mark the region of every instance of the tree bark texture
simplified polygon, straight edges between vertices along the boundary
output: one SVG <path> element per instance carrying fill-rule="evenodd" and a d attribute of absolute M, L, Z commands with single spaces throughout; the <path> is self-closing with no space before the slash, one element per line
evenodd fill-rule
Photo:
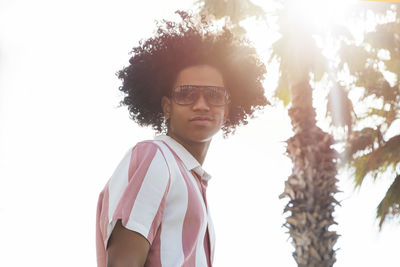
<path fill-rule="evenodd" d="M 287 140 L 287 153 L 293 163 L 292 173 L 285 183 L 285 189 L 279 198 L 288 197 L 289 201 L 284 210 L 289 213 L 284 226 L 288 228 L 295 250 L 293 255 L 299 267 L 332 267 L 336 260 L 334 246 L 338 238 L 338 233 L 329 230 L 330 226 L 336 223 L 333 218 L 334 207 L 339 204 L 333 196 L 338 192 L 336 185 L 336 178 L 337 170 L 336 165 L 338 154 L 331 146 L 334 142 L 333 138 L 316 126 L 315 111 L 312 105 L 312 89 L 307 81 L 291 87 L 292 107 L 288 110 L 294 132 L 294 136 Z"/>

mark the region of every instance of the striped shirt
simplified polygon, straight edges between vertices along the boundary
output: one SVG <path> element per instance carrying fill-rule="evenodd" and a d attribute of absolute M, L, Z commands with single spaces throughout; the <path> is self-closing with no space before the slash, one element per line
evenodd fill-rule
<path fill-rule="evenodd" d="M 198 161 L 180 144 L 169 136 L 161 135 L 152 140 L 140 142 L 126 153 L 103 190 L 100 194 L 98 202 L 96 221 L 96 242 L 98 267 L 106 267 L 106 251 L 107 243 L 117 220 L 120 218 L 123 226 L 144 236 L 151 244 L 145 265 L 147 267 L 212 267 L 215 239 L 213 225 L 210 217 L 206 199 L 206 191 L 208 180 L 212 177 L 204 171 Z"/>

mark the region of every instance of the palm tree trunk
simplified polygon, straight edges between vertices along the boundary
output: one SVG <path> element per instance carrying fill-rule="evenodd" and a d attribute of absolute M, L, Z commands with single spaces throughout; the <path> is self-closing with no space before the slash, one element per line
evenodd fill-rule
<path fill-rule="evenodd" d="M 333 196 L 338 192 L 336 185 L 336 177 L 337 171 L 336 167 L 337 153 L 331 146 L 334 142 L 333 138 L 316 126 L 315 111 L 312 105 L 312 89 L 307 81 L 291 86 L 292 106 L 289 110 L 294 136 L 287 140 L 287 152 L 293 163 L 292 174 L 285 183 L 285 189 L 280 198 L 286 197 L 290 199 L 283 212 L 290 212 L 284 225 L 289 231 L 295 250 L 293 255 L 299 267 L 332 267 L 336 260 L 334 246 L 338 238 L 336 231 L 329 231 L 329 227 L 335 223 L 332 214 L 336 205 L 339 204 Z"/>

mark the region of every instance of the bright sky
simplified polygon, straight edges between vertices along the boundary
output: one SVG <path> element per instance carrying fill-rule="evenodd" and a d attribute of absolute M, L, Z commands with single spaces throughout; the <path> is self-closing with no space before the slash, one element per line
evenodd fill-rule
<path fill-rule="evenodd" d="M 95 214 L 98 195 L 126 151 L 136 143 L 153 137 L 153 130 L 139 128 L 129 118 L 125 108 L 116 108 L 121 97 L 117 89 L 120 84 L 114 73 L 128 63 L 128 52 L 143 38 L 150 36 L 155 27 L 154 19 L 169 18 L 175 9 L 189 9 L 192 1 L 130 1 L 126 0 L 102 1 L 0 0 L 0 258 L 4 266 L 95 266 Z M 217 234 L 215 266 L 275 266 L 292 267 L 296 266 L 291 254 L 293 250 L 286 233 L 282 211 L 287 200 L 277 199 L 284 187 L 284 182 L 291 172 L 291 161 L 284 155 L 285 141 L 291 134 L 291 126 L 285 109 L 269 107 L 247 126 L 238 129 L 237 133 L 225 140 L 219 135 L 213 141 L 204 166 L 213 176 L 208 188 L 208 198 Z M 375 208 L 391 181 L 366 182 L 359 191 L 353 192 L 351 176 L 341 175 L 339 185 L 343 193 L 337 195 L 343 206 L 336 209 L 337 230 L 341 236 L 337 244 L 337 267 L 360 266 L 398 266 L 398 243 L 400 227 L 390 223 L 378 234 Z"/>

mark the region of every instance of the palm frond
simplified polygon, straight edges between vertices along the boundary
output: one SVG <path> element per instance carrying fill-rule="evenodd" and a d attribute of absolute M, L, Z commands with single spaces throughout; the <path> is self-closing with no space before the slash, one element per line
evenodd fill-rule
<path fill-rule="evenodd" d="M 355 75 L 364 71 L 366 67 L 368 58 L 370 57 L 370 54 L 366 51 L 364 47 L 355 45 L 353 44 L 346 44 L 343 41 L 338 53 L 341 59 L 341 61 L 338 68 L 342 68 L 345 63 L 348 67 L 352 75 Z"/>
<path fill-rule="evenodd" d="M 351 166 L 355 168 L 355 186 L 360 186 L 368 173 L 372 172 L 372 173 L 376 179 L 378 172 L 385 172 L 388 166 L 399 163 L 400 161 L 400 135 L 398 135 L 393 137 L 376 149 L 364 155 L 355 158 L 350 162 Z"/>
<path fill-rule="evenodd" d="M 262 7 L 257 5 L 253 3 L 249 0 L 199 0 L 195 3 L 200 6 L 201 13 L 206 13 L 214 15 L 216 19 L 229 18 L 230 22 L 234 25 L 239 25 L 240 21 L 241 21 L 247 18 L 254 17 L 258 19 L 266 19 L 265 13 Z"/>
<path fill-rule="evenodd" d="M 351 136 L 348 140 L 347 145 L 346 143 L 346 148 L 343 154 L 344 158 L 348 159 L 352 157 L 355 153 L 362 151 L 363 151 L 368 148 L 373 149 L 374 144 L 377 139 L 377 130 L 372 128 L 367 127 L 365 128 L 364 128 L 360 131 L 356 131 L 352 132 Z"/>
<path fill-rule="evenodd" d="M 379 227 L 381 229 L 383 224 L 385 220 L 388 215 L 399 216 L 400 212 L 400 175 L 397 175 L 394 180 L 393 182 L 387 191 L 384 197 L 380 203 L 377 208 L 377 218 L 380 218 Z"/>

